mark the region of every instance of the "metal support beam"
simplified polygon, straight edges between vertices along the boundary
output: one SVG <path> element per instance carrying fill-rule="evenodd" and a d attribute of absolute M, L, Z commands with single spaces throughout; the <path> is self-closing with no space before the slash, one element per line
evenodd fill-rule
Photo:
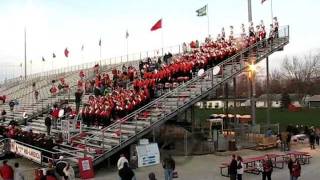
<path fill-rule="evenodd" d="M 195 121 L 195 111 L 194 113 L 195 106 L 193 105 L 192 104 L 191 109 L 190 113 L 191 111 L 190 115 L 191 113 L 190 117 L 191 115 L 190 119 L 191 117 L 192 129 L 192 133 L 196 132 L 195 131 L 196 122 Z"/>
<path fill-rule="evenodd" d="M 267 125 L 269 128 L 270 124 L 270 91 L 269 87 L 270 89 L 269 84 L 269 60 L 267 56 L 266 61 L 266 85 L 267 101 Z"/>

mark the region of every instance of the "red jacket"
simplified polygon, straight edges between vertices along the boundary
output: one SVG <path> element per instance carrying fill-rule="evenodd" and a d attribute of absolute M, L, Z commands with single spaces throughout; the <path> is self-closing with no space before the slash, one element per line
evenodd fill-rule
<path fill-rule="evenodd" d="M 3 179 L 4 180 L 13 180 L 13 171 L 12 167 L 6 164 L 4 164 L 0 169 L 0 174 Z"/>

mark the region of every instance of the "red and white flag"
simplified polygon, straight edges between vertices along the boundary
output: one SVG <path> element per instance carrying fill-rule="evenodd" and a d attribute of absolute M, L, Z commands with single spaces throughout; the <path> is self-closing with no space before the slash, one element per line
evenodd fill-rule
<path fill-rule="evenodd" d="M 65 57 L 67 57 L 68 59 L 69 52 L 67 48 L 65 48 L 64 53 Z"/>
<path fill-rule="evenodd" d="M 158 20 L 151 28 L 151 31 L 154 31 L 158 29 L 162 28 L 162 19 Z"/>

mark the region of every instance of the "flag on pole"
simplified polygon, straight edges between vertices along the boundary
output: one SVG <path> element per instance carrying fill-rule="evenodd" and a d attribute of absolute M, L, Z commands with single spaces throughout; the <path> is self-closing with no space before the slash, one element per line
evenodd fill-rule
<path fill-rule="evenodd" d="M 45 62 L 45 59 L 42 55 L 42 61 Z"/>
<path fill-rule="evenodd" d="M 197 16 L 201 17 L 202 16 L 206 16 L 207 14 L 207 5 L 205 5 L 205 6 L 197 10 L 196 9 Z"/>
<path fill-rule="evenodd" d="M 99 41 L 99 46 L 103 45 L 102 44 L 101 37 Z"/>
<path fill-rule="evenodd" d="M 162 19 L 158 20 L 151 28 L 151 31 L 154 31 L 158 29 L 162 28 Z"/>
<path fill-rule="evenodd" d="M 82 52 L 84 49 L 84 45 L 82 45 L 81 50 Z"/>
<path fill-rule="evenodd" d="M 261 4 L 262 4 L 267 0 L 261 0 Z"/>
<path fill-rule="evenodd" d="M 56 58 L 56 56 L 54 52 L 52 55 L 53 58 Z"/>
<path fill-rule="evenodd" d="M 69 52 L 67 48 L 65 48 L 64 53 L 65 57 L 67 57 L 68 59 Z"/>
<path fill-rule="evenodd" d="M 129 36 L 128 30 L 126 32 L 125 38 L 126 37 L 127 40 Z"/>

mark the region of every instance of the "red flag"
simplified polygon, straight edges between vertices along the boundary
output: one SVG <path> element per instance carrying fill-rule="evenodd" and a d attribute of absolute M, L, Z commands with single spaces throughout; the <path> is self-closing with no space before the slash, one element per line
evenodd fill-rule
<path fill-rule="evenodd" d="M 266 0 L 261 0 L 262 5 Z"/>
<path fill-rule="evenodd" d="M 69 52 L 67 48 L 64 50 L 65 57 L 67 57 L 68 59 Z"/>
<path fill-rule="evenodd" d="M 158 29 L 162 28 L 162 19 L 159 20 L 152 26 L 151 31 L 154 31 Z"/>

